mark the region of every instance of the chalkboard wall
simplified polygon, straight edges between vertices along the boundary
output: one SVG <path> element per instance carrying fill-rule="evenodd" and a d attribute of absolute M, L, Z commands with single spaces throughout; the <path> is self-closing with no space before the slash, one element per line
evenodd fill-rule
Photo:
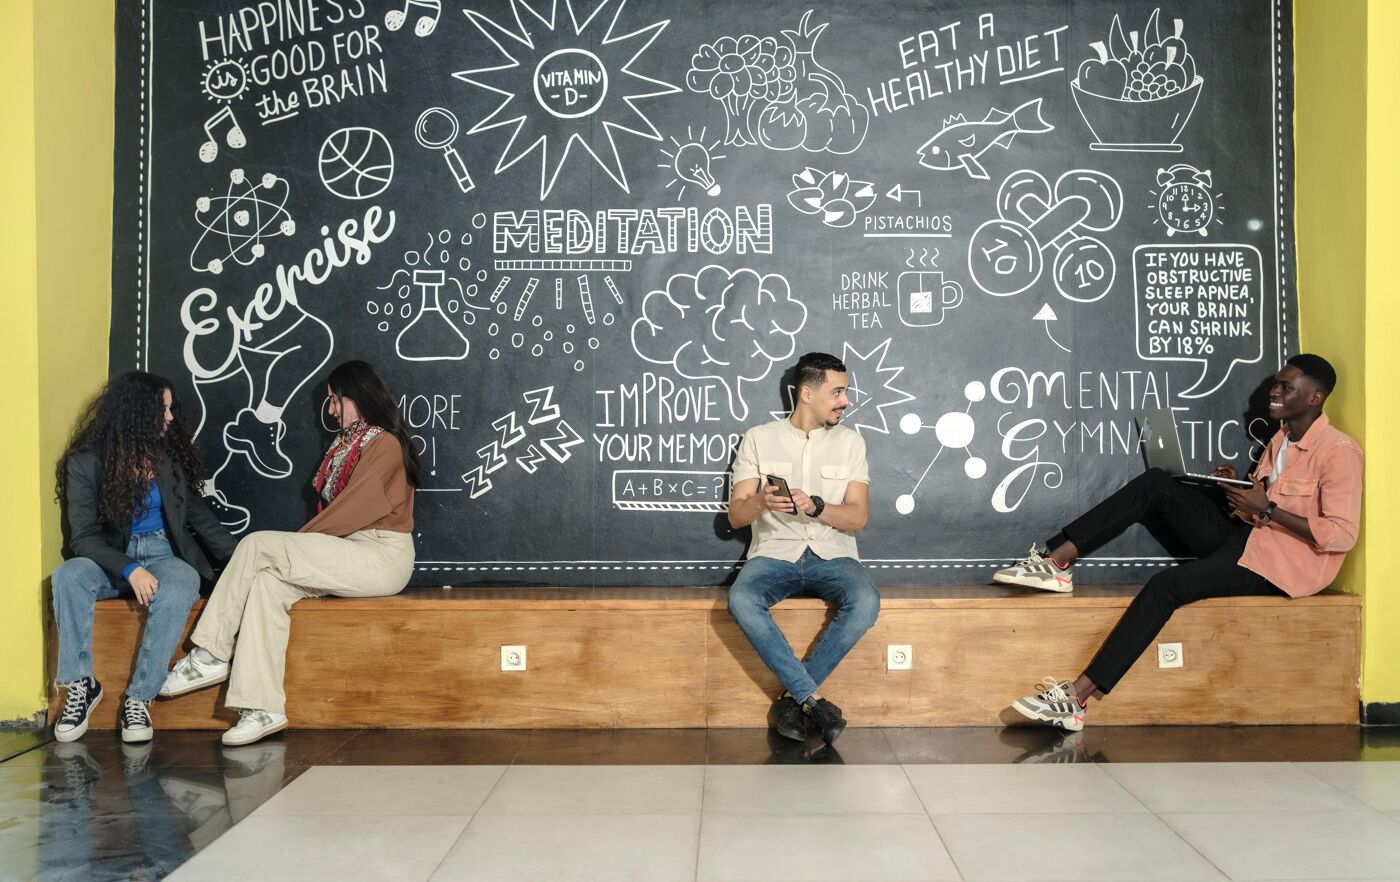
<path fill-rule="evenodd" d="M 209 499 L 233 530 L 296 529 L 309 512 L 308 481 L 327 442 L 324 376 L 342 359 L 374 362 L 399 397 L 426 462 L 416 531 L 417 583 L 716 584 L 731 578 L 749 537 L 728 531 L 724 513 L 733 448 L 746 427 L 784 415 L 788 369 L 804 351 L 831 351 L 849 365 L 853 405 L 844 419 L 869 445 L 872 515 L 859 547 L 881 584 L 976 582 L 1142 468 L 1135 415 L 1173 405 L 1190 466 L 1247 462 L 1272 429 L 1250 413 L 1249 398 L 1297 344 L 1293 259 L 1291 9 L 1286 0 L 1187 2 L 670 2 L 666 0 L 263 0 L 123 0 L 119 5 L 111 370 L 150 369 L 174 380 L 211 472 Z M 1136 580 L 1171 556 L 1148 531 L 1132 531 L 1091 560 L 1081 581 Z"/>

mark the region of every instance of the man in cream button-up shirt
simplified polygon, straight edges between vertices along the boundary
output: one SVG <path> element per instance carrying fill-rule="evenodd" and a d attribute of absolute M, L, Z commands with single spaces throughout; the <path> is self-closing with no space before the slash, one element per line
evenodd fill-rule
<path fill-rule="evenodd" d="M 859 562 L 855 536 L 867 523 L 869 473 L 864 441 L 858 433 L 837 424 L 848 404 L 846 367 L 839 359 L 824 353 L 807 353 L 795 368 L 796 398 L 791 416 L 751 428 L 742 439 L 733 466 L 729 521 L 732 528 L 753 527 L 746 563 L 729 592 L 729 610 L 764 662 L 787 689 L 773 707 L 774 726 L 783 737 L 805 742 L 808 719 L 829 745 L 846 727 L 839 708 L 816 693 L 821 683 L 877 619 L 880 597 L 865 567 Z M 825 629 L 805 662 L 799 660 L 770 615 L 771 606 L 792 595 L 817 596 L 838 606 L 837 616 Z M 780 491 L 785 482 L 791 496 Z"/>

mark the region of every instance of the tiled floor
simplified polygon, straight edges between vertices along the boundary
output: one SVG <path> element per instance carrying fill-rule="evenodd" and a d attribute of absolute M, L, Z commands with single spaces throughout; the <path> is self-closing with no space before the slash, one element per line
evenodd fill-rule
<path fill-rule="evenodd" d="M 768 880 L 878 880 L 1400 879 L 1400 731 L 1349 727 L 1211 728 L 1100 728 L 1064 739 L 1048 729 L 850 729 L 835 748 L 789 744 L 760 730 L 344 732 L 290 731 L 251 748 L 221 749 L 213 732 L 160 732 L 154 745 L 131 749 L 96 731 L 76 745 L 43 744 L 0 763 L 0 879 L 347 880 Z"/>

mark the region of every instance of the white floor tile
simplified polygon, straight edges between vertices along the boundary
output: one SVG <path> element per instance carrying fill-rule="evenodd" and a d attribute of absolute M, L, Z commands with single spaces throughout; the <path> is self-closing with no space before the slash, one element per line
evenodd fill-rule
<path fill-rule="evenodd" d="M 705 814 L 702 820 L 698 880 L 702 882 L 872 882 L 929 882 L 961 879 L 927 815 L 862 815 L 811 817 L 800 814 L 776 816 Z"/>
<path fill-rule="evenodd" d="M 320 815 L 377 815 L 410 816 L 437 815 L 469 816 L 477 810 L 505 771 L 505 766 L 318 766 L 308 770 L 255 811 L 257 816 Z"/>
<path fill-rule="evenodd" d="M 571 815 L 607 814 L 687 814 L 700 812 L 705 766 L 511 766 L 480 810 L 484 814 L 548 814 Z"/>
<path fill-rule="evenodd" d="M 904 767 L 929 814 L 1023 813 L 1090 813 L 1147 812 L 1146 808 L 1097 765 L 1087 763 L 1046 765 L 912 765 Z"/>
<path fill-rule="evenodd" d="M 1289 879 L 1349 879 L 1394 877 L 1400 867 L 1400 831 L 1394 822 L 1375 812 L 1256 812 L 1245 814 L 1166 814 L 1162 818 L 1234 880 Z"/>
<path fill-rule="evenodd" d="M 1101 767 L 1134 796 L 1154 812 L 1331 811 L 1364 811 L 1366 806 L 1290 763 L 1197 763 L 1119 764 L 1108 763 Z"/>
<path fill-rule="evenodd" d="M 536 882 L 691 882 L 694 878 L 700 823 L 700 815 L 571 815 L 535 816 L 478 814 L 432 878 L 433 882 Z"/>
<path fill-rule="evenodd" d="M 1383 811 L 1400 811 L 1400 762 L 1332 762 L 1298 763 L 1301 768 L 1333 786 L 1358 799 L 1372 808 Z"/>
<path fill-rule="evenodd" d="M 416 882 L 427 879 L 466 827 L 468 817 L 428 816 L 311 816 L 263 817 L 254 815 L 244 820 L 166 878 L 175 882 L 227 882 L 238 878 L 263 882 L 313 882 L 317 880 L 356 882 L 383 880 L 390 882 Z"/>
<path fill-rule="evenodd" d="M 704 811 L 725 814 L 817 815 L 830 814 L 919 814 L 924 810 L 902 766 L 709 766 L 706 770 Z"/>
<path fill-rule="evenodd" d="M 1031 882 L 1035 880 L 1099 880 L 1115 882 L 1130 880 L 1213 880 L 1225 878 L 1162 821 L 1147 813 L 1093 815 L 999 814 L 933 816 L 934 824 L 964 879 L 975 882 Z M 1088 834 L 1088 840 L 1075 844 L 1075 836 Z"/>

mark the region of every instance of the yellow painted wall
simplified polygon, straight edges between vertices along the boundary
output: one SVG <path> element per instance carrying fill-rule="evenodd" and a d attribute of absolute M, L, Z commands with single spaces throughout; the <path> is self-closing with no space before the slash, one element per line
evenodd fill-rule
<path fill-rule="evenodd" d="M 3 91 L 9 129 L 0 170 L 5 227 L 0 246 L 6 280 L 6 345 L 0 348 L 6 379 L 6 413 L 15 415 L 6 432 L 0 433 L 0 461 L 14 464 L 3 509 L 9 577 L 0 597 L 0 720 L 29 719 L 46 704 L 43 625 L 48 575 L 60 560 L 59 510 L 53 500 L 53 468 L 79 410 L 105 378 L 109 332 L 114 72 L 114 0 L 3 0 Z"/>
<path fill-rule="evenodd" d="M 1371 578 L 1366 582 L 1363 699 L 1370 702 L 1400 702 L 1400 580 L 1386 563 L 1400 533 L 1400 411 L 1393 393 L 1400 381 L 1400 361 L 1397 357 L 1396 333 L 1400 326 L 1400 280 L 1395 260 L 1400 244 L 1400 222 L 1394 212 L 1400 201 L 1400 72 L 1400 3 L 1395 0 L 1371 0 L 1368 13 L 1367 130 L 1367 222 L 1365 350 L 1366 356 L 1367 494 L 1365 504 Z"/>
<path fill-rule="evenodd" d="M 0 535 L 6 536 L 7 586 L 0 593 L 0 721 L 28 719 L 42 706 L 42 632 L 39 611 L 42 555 L 39 522 L 40 475 L 38 294 L 35 221 L 36 213 L 34 87 L 33 0 L 6 0 L 3 7 L 4 28 L 0 28 L 0 97 L 10 135 L 5 137 L 0 177 L 0 267 L 4 268 L 3 287 L 6 345 L 0 347 L 0 376 L 4 376 L 4 412 L 8 415 L 7 430 L 0 433 L 0 462 L 7 462 L 7 504 L 0 507 Z"/>
<path fill-rule="evenodd" d="M 1400 506 L 1394 489 L 1400 485 L 1400 420 L 1389 394 L 1400 377 L 1393 332 L 1400 322 L 1400 292 L 1392 260 L 1400 241 L 1400 227 L 1391 208 L 1400 197 L 1395 145 L 1400 134 L 1400 62 L 1394 48 L 1400 36 L 1400 2 L 1389 0 L 1298 0 L 1295 7 L 1295 35 L 1298 275 L 1302 346 L 1327 356 L 1338 368 L 1339 388 L 1326 409 L 1336 424 L 1359 440 L 1366 452 L 1365 504 L 1360 542 L 1342 571 L 1339 587 L 1364 595 L 1362 702 L 1400 702 L 1400 582 L 1389 575 L 1388 558 L 1400 529 Z"/>

